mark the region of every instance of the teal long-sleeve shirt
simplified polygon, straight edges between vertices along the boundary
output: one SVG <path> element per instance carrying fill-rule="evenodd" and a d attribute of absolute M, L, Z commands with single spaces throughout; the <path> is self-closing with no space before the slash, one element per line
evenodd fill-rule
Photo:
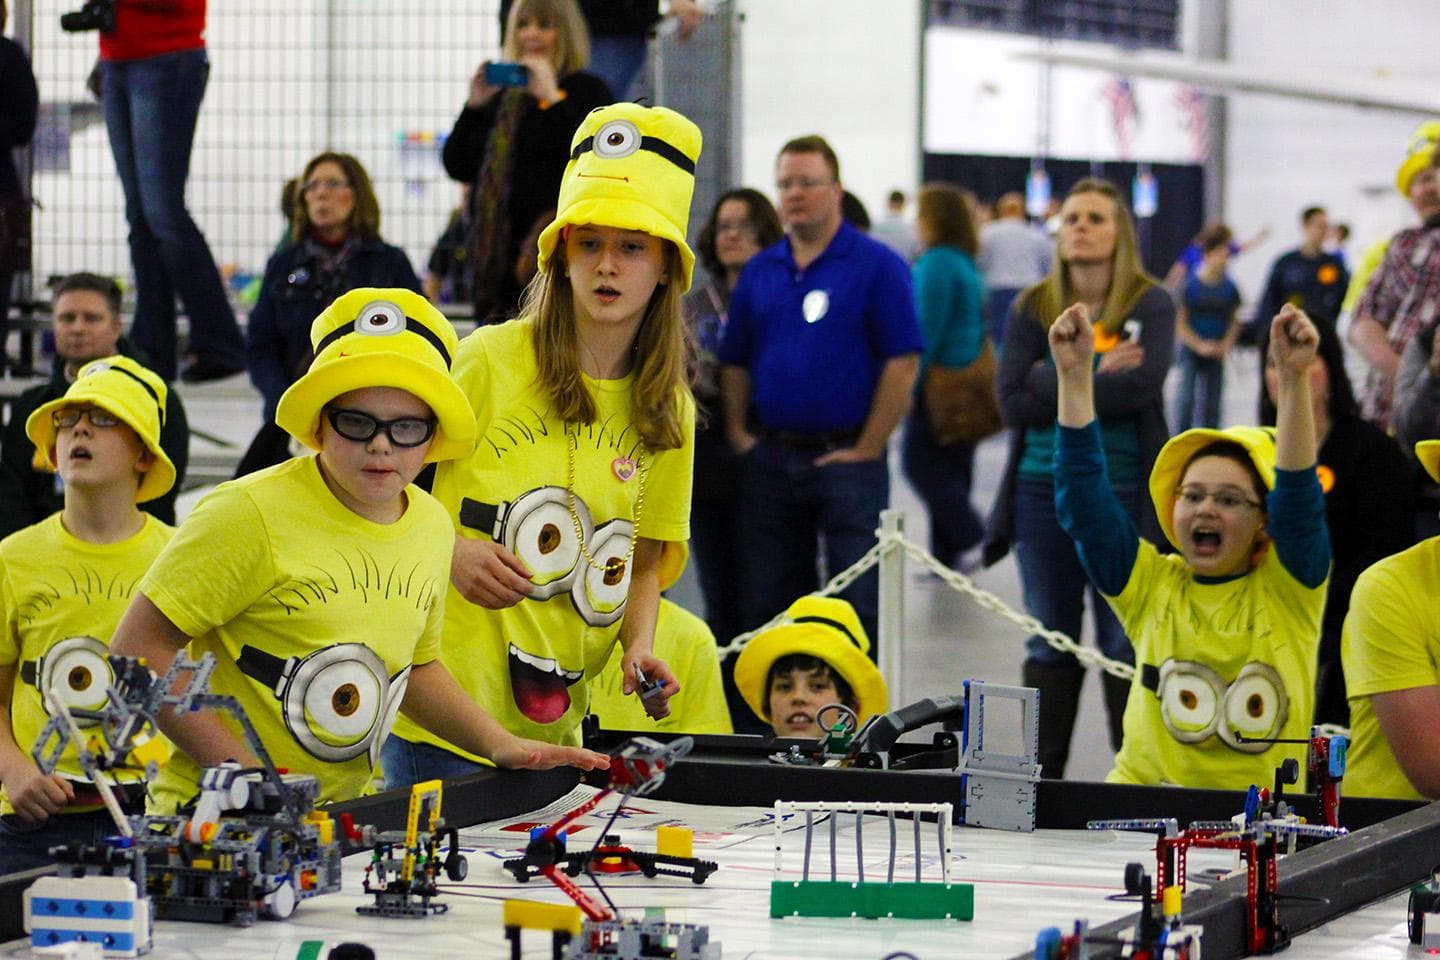
<path fill-rule="evenodd" d="M 1111 490 L 1095 421 L 1083 428 L 1058 427 L 1055 475 L 1056 512 L 1059 523 L 1076 542 L 1078 553 L 1091 581 L 1102 594 L 1116 597 L 1124 590 L 1134 566 L 1139 543 L 1138 533 Z M 1275 470 L 1275 488 L 1267 495 L 1268 531 L 1281 564 L 1300 583 L 1311 589 L 1325 581 L 1331 558 L 1328 530 L 1324 522 L 1324 495 L 1313 468 L 1299 471 Z"/>
<path fill-rule="evenodd" d="M 973 259 L 957 247 L 941 245 L 927 249 L 914 264 L 912 273 L 917 309 L 924 345 L 921 359 L 922 370 L 932 362 L 947 367 L 966 367 L 980 355 L 985 331 L 983 305 L 985 295 L 983 281 Z"/>

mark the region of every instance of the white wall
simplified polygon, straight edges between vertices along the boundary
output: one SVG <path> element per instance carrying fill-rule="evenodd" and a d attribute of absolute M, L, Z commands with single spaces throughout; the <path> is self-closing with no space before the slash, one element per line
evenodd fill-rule
<path fill-rule="evenodd" d="M 1307 204 L 1326 204 L 1333 219 L 1352 224 L 1352 262 L 1370 241 L 1412 222 L 1414 216 L 1393 187 L 1393 176 L 1418 117 L 1247 94 L 1229 97 L 1224 216 L 1244 236 L 1267 224 L 1273 235 L 1263 247 L 1235 261 L 1233 271 L 1249 301 L 1257 299 L 1272 259 L 1298 244 L 1298 214 Z M 1436 93 L 1436 114 L 1440 117 L 1440 63 L 1436 42 L 1440 35 L 1440 2 L 1421 0 L 1230 0 L 1229 60 L 1239 67 L 1331 79 L 1390 77 L 1391 82 L 1413 82 L 1419 89 Z"/>
<path fill-rule="evenodd" d="M 862 199 L 874 218 L 883 213 L 885 195 L 895 186 L 912 193 L 920 175 L 919 117 L 921 4 L 916 0 L 742 0 L 740 77 L 742 82 L 741 181 L 774 197 L 774 159 L 781 145 L 793 137 L 817 132 L 827 138 L 839 156 L 844 185 Z"/>

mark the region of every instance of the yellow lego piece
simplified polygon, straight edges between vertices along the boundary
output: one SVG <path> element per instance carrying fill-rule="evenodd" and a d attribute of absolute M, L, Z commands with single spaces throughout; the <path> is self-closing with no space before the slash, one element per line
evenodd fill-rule
<path fill-rule="evenodd" d="M 138 741 L 131 749 L 130 757 L 133 765 L 140 768 L 144 768 L 152 761 L 158 766 L 164 766 L 168 760 L 170 753 L 168 741 L 161 737 L 156 736 Z"/>
<path fill-rule="evenodd" d="M 1164 888 L 1162 895 L 1162 913 L 1164 917 L 1169 918 L 1180 916 L 1182 909 L 1183 890 L 1177 884 Z"/>
<path fill-rule="evenodd" d="M 197 858 L 192 860 L 191 865 L 194 869 L 211 870 L 215 869 L 213 860 Z"/>
<path fill-rule="evenodd" d="M 317 829 L 317 838 L 321 844 L 328 845 L 334 842 L 334 822 L 326 812 L 315 810 L 306 815 L 306 821 L 314 824 Z"/>
<path fill-rule="evenodd" d="M 687 828 L 670 826 L 659 826 L 656 830 L 657 854 L 689 858 L 693 858 L 693 831 Z"/>
<path fill-rule="evenodd" d="M 581 930 L 582 914 L 579 907 L 572 904 L 560 905 L 526 900 L 510 899 L 503 902 L 503 926 L 507 928 L 519 928 L 569 932 L 573 936 L 578 936 Z"/>

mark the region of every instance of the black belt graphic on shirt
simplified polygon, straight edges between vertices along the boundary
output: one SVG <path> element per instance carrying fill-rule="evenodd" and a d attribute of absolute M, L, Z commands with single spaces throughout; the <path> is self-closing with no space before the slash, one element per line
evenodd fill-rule
<path fill-rule="evenodd" d="M 96 638 L 81 635 L 64 638 L 52 646 L 39 659 L 24 661 L 20 666 L 21 681 L 43 691 L 50 689 L 56 690 L 61 701 L 72 710 L 100 710 L 107 703 L 107 691 L 113 681 L 113 673 L 108 659 L 109 649 Z M 97 725 L 98 720 L 76 716 L 77 726 L 86 727 Z"/>
<path fill-rule="evenodd" d="M 379 749 L 392 726 L 404 697 L 411 668 L 408 664 L 391 678 L 383 661 L 373 650 L 357 642 L 331 645 L 302 657 L 280 658 L 246 644 L 236 662 L 243 673 L 271 689 L 281 703 L 284 722 L 294 739 L 311 755 L 328 762 L 345 762 L 368 752 L 372 767 L 378 762 Z"/>
<path fill-rule="evenodd" d="M 595 526 L 588 505 L 577 495 L 574 499 L 574 516 L 570 509 L 570 493 L 565 487 L 543 486 L 525 492 L 513 500 L 492 504 L 466 497 L 462 499 L 458 518 L 462 526 L 485 533 L 520 559 L 532 573 L 530 599 L 544 601 L 566 593 L 586 624 L 600 628 L 615 623 L 623 614 L 631 576 L 628 562 L 602 572 L 584 562 L 575 528 L 577 519 L 588 551 L 598 562 L 620 561 L 627 555 L 635 527 L 631 521 L 617 518 Z"/>
<path fill-rule="evenodd" d="M 1175 740 L 1191 744 L 1200 743 L 1216 735 L 1227 747 L 1243 753 L 1260 753 L 1271 747 L 1270 743 L 1251 743 L 1250 739 L 1271 739 L 1279 736 L 1288 717 L 1289 699 L 1283 680 L 1273 666 L 1259 662 L 1246 663 L 1237 673 L 1234 680 L 1228 683 L 1211 667 L 1199 662 L 1168 659 L 1160 667 L 1144 663 L 1140 668 L 1142 685 L 1156 694 L 1159 700 L 1162 722 Z M 1237 740 L 1237 733 L 1246 738 L 1246 743 Z"/>

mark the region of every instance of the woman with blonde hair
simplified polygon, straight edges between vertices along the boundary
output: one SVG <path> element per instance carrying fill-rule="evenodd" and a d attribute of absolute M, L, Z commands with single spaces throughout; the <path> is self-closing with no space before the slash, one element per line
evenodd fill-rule
<path fill-rule="evenodd" d="M 575 0 L 517 0 L 509 11 L 500 63 L 482 62 L 471 79 L 468 98 L 442 151 L 443 164 L 452 179 L 475 185 L 471 197 L 471 249 L 476 320 L 481 323 L 504 320 L 513 314 L 521 288 L 514 269 L 522 241 L 540 218 L 550 216 L 567 162 L 569 139 L 583 118 L 594 108 L 612 101 L 606 82 L 584 71 L 591 55 L 588 28 Z"/>
<path fill-rule="evenodd" d="M 1119 191 L 1108 181 L 1087 177 L 1071 188 L 1061 208 L 1057 255 L 1048 277 L 1019 294 L 1008 321 L 996 378 L 1002 415 L 1011 432 L 1006 472 L 990 523 L 986 562 L 994 563 L 1014 544 L 1026 609 L 1048 628 L 1079 639 L 1088 581 L 1073 542 L 1056 520 L 1054 478 L 1057 378 L 1047 341 L 1048 329 L 1066 308 L 1079 301 L 1095 319 L 1095 403 L 1111 485 L 1126 512 L 1149 539 L 1161 543 L 1157 520 L 1141 509 L 1142 493 L 1155 458 L 1168 436 L 1163 407 L 1163 384 L 1173 356 L 1175 309 L 1171 297 L 1142 266 L 1134 225 Z M 1061 653 L 1036 634 L 1028 639 L 1022 681 L 1042 692 L 1039 745 L 1044 777 L 1062 777 L 1085 671 L 1073 655 Z M 1089 590 L 1098 648 L 1109 658 L 1133 663 L 1133 650 L 1117 619 L 1092 586 Z M 1127 681 L 1102 673 L 1112 748 L 1120 745 Z"/>
<path fill-rule="evenodd" d="M 695 125 L 673 110 L 618 103 L 590 114 L 576 132 L 554 222 L 539 236 L 539 273 L 527 290 L 519 319 L 479 329 L 460 346 L 454 373 L 474 409 L 481 437 L 473 455 L 439 466 L 433 490 L 458 527 L 441 655 L 467 692 L 517 735 L 560 744 L 578 744 L 590 685 L 619 643 L 625 695 L 647 693 L 646 708 L 661 716 L 680 683 L 653 651 L 663 543 L 688 540 L 695 410 L 688 384 L 682 298 L 690 283 L 695 257 L 684 240 L 701 137 Z M 402 720 L 383 757 L 390 788 L 435 777 L 449 778 L 477 769 L 479 758 Z"/>

